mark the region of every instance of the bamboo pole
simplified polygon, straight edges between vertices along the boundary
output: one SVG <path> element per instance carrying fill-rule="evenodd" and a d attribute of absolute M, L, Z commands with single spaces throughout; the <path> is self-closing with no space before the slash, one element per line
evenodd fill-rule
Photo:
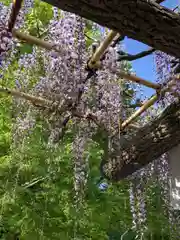
<path fill-rule="evenodd" d="M 130 81 L 138 83 L 145 86 L 153 89 L 158 90 L 160 89 L 160 84 L 154 83 L 139 77 L 123 72 L 118 72 L 117 74 L 118 76 L 127 80 L 131 80 Z"/>
<path fill-rule="evenodd" d="M 64 51 L 63 49 L 59 47 L 59 45 L 57 46 L 53 43 L 48 42 L 37 38 L 33 36 L 17 31 L 19 30 L 13 29 L 12 32 L 13 36 L 17 38 L 30 44 L 39 46 L 48 50 L 52 50 L 53 49 L 59 52 L 63 53 Z M 108 35 L 98 48 L 90 60 L 88 64 L 89 69 L 90 68 L 94 68 L 97 67 L 97 64 L 99 62 L 100 58 L 111 43 L 117 34 L 118 33 L 114 31 L 110 31 L 110 32 Z M 99 67 L 100 67 L 100 63 L 98 66 Z"/>
<path fill-rule="evenodd" d="M 162 95 L 166 92 L 169 92 L 171 88 L 173 85 L 173 81 L 171 81 L 171 82 L 166 85 L 168 86 L 166 86 L 162 89 L 160 90 L 162 91 L 157 91 L 156 95 L 153 96 L 143 104 L 143 106 L 141 107 L 135 112 L 126 120 L 122 123 L 121 128 L 122 130 L 126 127 L 135 119 L 139 116 L 151 106 L 160 98 L 158 97 Z M 179 94 L 178 95 L 179 97 Z"/>
<path fill-rule="evenodd" d="M 59 102 L 55 102 L 50 100 L 46 100 L 45 98 L 38 97 L 22 92 L 18 91 L 13 89 L 5 88 L 0 87 L 0 92 L 1 92 L 12 95 L 13 96 L 25 99 L 29 101 L 33 104 L 39 105 L 53 110 L 54 112 L 54 107 L 58 114 L 61 114 L 66 111 L 69 110 L 69 105 L 73 104 L 72 103 L 70 99 L 69 102 L 67 99 L 62 101 L 61 103 Z"/>
<path fill-rule="evenodd" d="M 63 51 L 59 46 L 58 44 L 58 49 L 54 43 L 52 43 L 42 40 L 30 35 L 20 32 L 17 30 L 13 29 L 12 32 L 13 36 L 30 44 L 39 46 L 48 50 L 52 50 L 53 49 L 59 52 L 63 52 Z"/>
<path fill-rule="evenodd" d="M 158 100 L 158 96 L 157 94 L 153 96 L 143 104 L 143 106 L 141 107 L 135 112 L 126 120 L 122 123 L 121 128 L 122 130 L 126 127 L 135 119 L 139 116 L 151 106 Z"/>
<path fill-rule="evenodd" d="M 11 89 L 7 88 L 1 88 L 0 86 L 0 92 L 5 92 L 3 93 L 9 94 L 13 96 L 25 99 L 33 103 L 44 105 L 48 105 L 48 106 L 52 104 L 54 102 L 45 99 L 43 98 L 37 97 L 26 93 Z"/>
<path fill-rule="evenodd" d="M 88 65 L 89 68 L 99 68 L 100 66 L 99 62 L 100 58 L 111 43 L 118 33 L 114 31 L 110 31 L 106 38 L 105 39 L 101 44 L 92 57 L 89 62 Z M 143 85 L 147 87 L 152 88 L 156 90 L 158 90 L 160 89 L 160 85 L 146 80 L 136 76 L 129 74 L 128 74 L 124 72 L 118 72 L 117 74 L 118 76 L 126 79 Z"/>
<path fill-rule="evenodd" d="M 91 58 L 88 64 L 88 67 L 92 69 L 93 68 L 98 66 L 96 66 L 97 62 L 98 62 L 105 51 L 111 43 L 117 34 L 117 32 L 111 30 L 105 39 L 100 45 L 95 52 Z M 99 67 L 99 64 L 98 65 Z"/>
<path fill-rule="evenodd" d="M 166 86 L 162 89 L 161 90 L 159 85 L 159 89 L 156 90 L 158 90 L 156 95 L 153 96 L 143 104 L 143 106 L 141 107 L 135 112 L 126 120 L 122 123 L 121 128 L 122 130 L 130 124 L 134 120 L 139 116 L 151 106 L 158 100 L 160 93 L 162 96 L 165 92 L 169 92 L 171 91 L 171 87 L 176 83 L 172 80 L 173 81 L 168 82 Z M 179 93 L 175 93 L 173 94 L 177 96 L 175 97 L 179 97 Z"/>

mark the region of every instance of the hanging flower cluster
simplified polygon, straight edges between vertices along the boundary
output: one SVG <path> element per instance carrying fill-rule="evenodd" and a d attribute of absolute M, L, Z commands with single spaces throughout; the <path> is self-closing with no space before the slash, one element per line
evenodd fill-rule
<path fill-rule="evenodd" d="M 48 40 L 54 42 L 55 46 L 58 51 L 52 50 L 54 51 L 49 52 L 42 50 L 38 51 L 42 56 L 45 73 L 40 79 L 40 80 L 36 85 L 34 89 L 35 94 L 54 102 L 57 107 L 57 103 L 68 105 L 67 110 L 62 113 L 60 118 L 57 114 L 52 114 L 50 121 L 53 129 L 53 124 L 57 127 L 62 125 L 62 122 L 67 115 L 67 111 L 72 108 L 74 109 L 72 115 L 79 116 L 85 116 L 89 113 L 94 114 L 98 122 L 107 127 L 107 130 L 117 130 L 119 125 L 119 115 L 121 111 L 121 95 L 120 82 L 116 75 L 116 69 L 122 65 L 116 63 L 116 49 L 111 47 L 106 54 L 102 69 L 90 79 L 87 78 L 88 73 L 85 69 L 90 53 L 86 49 L 83 29 L 85 26 L 85 21 L 82 25 L 84 26 L 78 26 L 78 21 L 75 15 L 65 12 L 61 12 L 61 19 L 57 20 L 57 14 L 55 14 L 56 17 L 51 21 L 48 36 Z M 109 69 L 112 69 L 112 73 L 109 73 Z"/>
<path fill-rule="evenodd" d="M 0 63 L 2 66 L 2 63 L 5 59 L 9 51 L 12 47 L 13 42 L 12 38 L 12 34 L 8 31 L 7 26 L 7 18 L 9 15 L 10 9 L 2 4 L 0 6 Z"/>
<path fill-rule="evenodd" d="M 175 101 L 179 98 L 180 86 L 179 81 L 180 67 L 180 63 L 179 59 L 176 58 L 168 55 L 168 54 L 159 51 L 155 51 L 155 64 L 158 81 L 163 84 L 168 82 L 172 82 L 174 83 L 172 87 L 171 88 L 171 92 L 168 93 L 167 92 L 163 101 L 160 101 L 159 107 L 162 108 Z M 177 225 L 177 221 L 176 217 L 173 213 L 172 207 L 170 201 L 170 193 L 171 195 L 170 186 L 170 179 L 169 160 L 168 153 L 165 153 L 158 159 L 154 162 L 154 168 L 152 172 L 151 171 L 151 176 L 155 175 L 157 183 L 160 186 L 161 190 L 162 205 L 166 216 L 169 220 L 170 232 L 172 236 L 173 234 L 174 236 L 175 228 L 172 227 Z M 179 226 L 179 224 L 176 230 L 178 233 Z M 175 239 L 177 237 L 176 233 L 175 235 Z M 164 102 L 165 104 L 162 103 Z M 173 239 L 173 235 L 172 238 Z"/>
<path fill-rule="evenodd" d="M 170 62 L 172 57 L 165 53 L 160 51 L 156 51 L 155 54 L 155 63 L 156 69 L 157 79 L 160 83 L 168 81 L 171 74 L 171 66 Z"/>
<path fill-rule="evenodd" d="M 130 205 L 132 216 L 132 226 L 138 233 L 141 237 L 145 233 L 146 227 L 147 216 L 146 215 L 146 199 L 145 201 L 146 193 L 146 186 L 148 178 L 148 173 L 147 168 L 145 169 L 143 169 L 133 175 L 130 180 L 129 194 L 130 200 Z"/>
<path fill-rule="evenodd" d="M 12 4 L 9 5 L 11 6 L 4 6 L 2 3 L 0 6 L 0 67 L 2 71 L 7 68 L 17 51 L 16 49 L 17 45 L 17 40 L 13 39 L 12 37 L 12 33 L 8 31 L 8 23 L 12 7 Z M 25 14 L 29 13 L 29 10 L 32 8 L 33 4 L 33 0 L 25 0 L 24 3 L 17 20 L 15 23 L 15 27 L 20 27 L 23 25 L 24 21 Z M 10 60 L 7 59 L 9 58 Z"/>
<path fill-rule="evenodd" d="M 88 141 L 88 136 L 81 136 L 82 133 L 78 133 L 76 137 L 73 144 L 74 162 L 74 187 L 75 193 L 74 200 L 75 198 L 75 203 L 77 210 L 82 206 L 85 194 L 85 189 L 87 181 L 88 173 L 88 168 L 89 164 L 88 160 L 88 156 L 89 155 L 85 156 L 84 152 L 86 145 Z"/>
<path fill-rule="evenodd" d="M 8 51 L 11 49 L 12 45 L 12 34 L 9 32 L 8 31 L 6 28 L 5 24 L 1 21 L 0 24 L 0 61 L 4 60 L 6 56 Z"/>
<path fill-rule="evenodd" d="M 130 202 L 130 207 L 132 215 L 132 227 L 136 229 L 137 229 L 137 220 L 138 222 L 137 216 L 138 218 L 137 214 L 136 201 L 135 197 L 135 193 L 136 189 L 133 183 L 134 182 L 130 182 L 129 194 Z"/>
<path fill-rule="evenodd" d="M 171 103 L 176 100 L 177 100 L 179 95 L 180 89 L 179 79 L 180 69 L 180 64 L 179 59 L 178 59 L 160 51 L 156 51 L 155 54 L 155 68 L 157 79 L 157 81 L 163 85 L 169 83 L 171 84 L 171 88 L 170 92 L 166 92 L 165 94 L 165 98 L 161 101 L 160 102 L 160 106 L 162 106 L 161 102 L 162 104 L 164 101 L 164 105 L 167 106 L 167 104 Z"/>

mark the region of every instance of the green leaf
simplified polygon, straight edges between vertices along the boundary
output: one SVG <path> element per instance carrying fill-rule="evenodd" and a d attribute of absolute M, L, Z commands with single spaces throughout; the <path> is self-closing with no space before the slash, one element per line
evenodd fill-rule
<path fill-rule="evenodd" d="M 28 54 L 32 53 L 33 49 L 33 46 L 26 43 L 22 44 L 22 46 L 20 48 L 20 53 L 23 54 L 27 53 Z"/>

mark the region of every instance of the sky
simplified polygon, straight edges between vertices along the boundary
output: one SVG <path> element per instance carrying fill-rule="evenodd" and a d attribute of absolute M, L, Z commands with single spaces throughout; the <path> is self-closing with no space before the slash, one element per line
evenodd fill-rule
<path fill-rule="evenodd" d="M 132 65 L 133 69 L 136 73 L 136 75 L 147 80 L 156 82 L 155 66 L 154 65 L 153 54 L 151 54 L 151 55 L 138 60 L 132 61 Z M 131 54 L 135 54 L 144 50 L 148 50 L 148 46 L 135 40 L 126 38 L 123 43 L 124 43 L 126 51 Z M 165 0 L 161 5 L 171 9 L 175 8 L 180 2 L 180 0 Z M 153 90 L 145 87 L 143 87 L 144 93 L 147 96 L 151 96 L 154 92 Z"/>

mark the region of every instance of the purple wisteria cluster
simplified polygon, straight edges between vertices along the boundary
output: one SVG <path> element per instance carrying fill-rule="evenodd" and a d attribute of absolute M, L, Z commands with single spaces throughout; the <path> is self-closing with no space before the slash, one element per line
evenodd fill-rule
<path fill-rule="evenodd" d="M 147 166 L 146 168 L 139 171 L 132 176 L 131 175 L 130 182 L 129 193 L 130 203 L 130 207 L 132 215 L 132 228 L 133 228 L 137 231 L 138 235 L 142 237 L 144 234 L 146 230 L 147 226 L 147 222 L 146 205 L 146 191 L 147 185 L 146 185 L 149 178 L 149 172 Z"/>
<path fill-rule="evenodd" d="M 53 101 L 57 103 L 68 102 L 68 101 L 76 105 L 76 110 L 78 114 L 84 116 L 90 113 L 94 114 L 99 122 L 105 126 L 109 130 L 117 130 L 119 126 L 119 121 L 121 109 L 121 91 L 120 82 L 116 75 L 116 69 L 120 68 L 121 64 L 116 62 L 117 57 L 116 54 L 116 49 L 110 47 L 103 62 L 103 67 L 91 79 L 86 79 L 88 74 L 85 67 L 91 52 L 87 52 L 84 34 L 85 20 L 80 25 L 80 22 L 76 16 L 70 13 L 62 12 L 61 15 L 61 19 L 57 20 L 57 16 L 51 21 L 49 29 L 48 40 L 53 41 L 58 51 L 53 50 L 49 52 L 42 50 L 43 61 L 45 72 L 45 76 L 42 76 L 41 79 L 35 88 L 35 93 L 40 96 Z M 67 110 L 59 117 L 58 115 L 59 126 L 61 126 L 62 121 L 67 114 Z M 56 128 L 57 126 L 57 115 L 55 115 L 54 123 L 51 120 L 52 125 L 56 122 Z M 108 72 L 110 68 L 112 71 Z"/>
<path fill-rule="evenodd" d="M 7 7 L 8 6 L 4 6 L 1 2 L 0 7 L 0 78 L 3 79 L 4 72 L 7 70 L 10 63 L 13 58 L 14 54 L 14 50 L 15 42 L 12 37 L 12 33 L 9 32 L 7 27 L 11 6 Z M 5 82 L 1 82 L 2 85 Z"/>
<path fill-rule="evenodd" d="M 8 21 L 9 23 L 12 8 L 12 4 L 11 3 L 8 7 L 2 4 L 0 6 L 0 71 L 2 80 L 1 84 L 3 85 L 7 85 L 7 80 L 5 83 L 4 74 L 6 70 L 7 70 L 9 65 L 15 60 L 19 45 L 18 40 L 12 37 L 12 33 L 8 31 Z M 23 76 L 22 71 L 22 65 L 28 72 L 28 67 L 29 69 L 30 65 L 29 63 L 25 64 L 26 61 L 22 61 L 22 58 L 29 58 L 29 56 L 23 56 L 19 61 L 19 68 L 15 74 L 15 84 L 18 89 L 23 88 L 27 85 L 27 80 L 25 83 L 26 78 L 29 74 Z M 26 14 L 28 14 L 31 9 L 33 6 L 33 0 L 25 0 L 15 23 L 15 27 L 18 28 L 23 26 Z M 13 105 L 17 107 L 18 106 L 23 105 L 23 101 L 19 99 L 15 98 L 14 97 Z M 20 133 L 22 129 L 22 124 L 20 124 L 20 122 L 22 123 L 22 116 L 18 116 L 16 120 L 19 126 L 20 126 L 19 131 Z M 15 109 L 13 114 L 17 115 L 18 110 L 16 109 L 18 108 L 12 108 Z M 24 125 L 27 129 L 27 120 L 26 118 Z M 18 132 L 16 126 L 14 135 Z M 28 121 L 29 122 L 29 126 L 33 125 Z M 16 137 L 13 139 L 17 139 Z"/>
<path fill-rule="evenodd" d="M 88 177 L 88 173 L 89 161 L 88 162 L 89 157 L 88 154 L 85 154 L 85 150 L 87 147 L 87 146 L 89 135 L 87 131 L 86 134 L 85 134 L 79 131 L 76 136 L 73 143 L 74 163 L 74 189 L 75 193 L 74 195 L 75 205 L 77 210 L 81 208 L 83 205 L 86 188 L 86 185 Z"/>
<path fill-rule="evenodd" d="M 161 196 L 158 197 L 161 198 L 162 209 L 167 220 L 169 220 L 169 226 L 170 234 L 177 237 L 177 233 L 174 233 L 176 225 L 176 231 L 178 232 L 179 227 L 179 223 L 176 216 L 174 215 L 170 200 L 170 177 L 169 160 L 168 153 L 165 153 L 158 159 L 149 164 L 144 168 L 133 174 L 130 179 L 130 187 L 129 191 L 130 203 L 133 221 L 133 227 L 142 233 L 146 230 L 146 209 L 145 192 L 148 187 L 153 183 L 160 188 Z M 150 116 L 151 120 L 153 117 L 151 114 Z"/>
<path fill-rule="evenodd" d="M 9 8 L 5 7 L 2 3 L 0 6 L 0 64 L 4 61 L 6 57 L 8 52 L 12 47 L 13 42 L 12 39 L 12 34 L 8 31 L 7 26 L 7 17 L 9 14 Z"/>
<path fill-rule="evenodd" d="M 12 33 L 8 31 L 8 23 L 12 7 L 12 3 L 8 6 L 6 6 L 1 3 L 0 6 L 0 65 L 1 71 L 2 72 L 7 68 L 14 56 L 16 52 L 17 40 L 13 39 L 12 37 Z M 15 25 L 17 27 L 21 27 L 24 23 L 25 14 L 29 13 L 29 10 L 32 8 L 33 4 L 33 0 L 25 0 L 24 3 L 24 4 L 21 10 Z M 1 73 L 1 77 L 2 77 L 2 73 Z"/>
<path fill-rule="evenodd" d="M 169 79 L 172 73 L 171 64 L 170 65 L 171 59 L 172 57 L 165 53 L 160 51 L 156 51 L 155 56 L 154 54 L 155 61 L 156 73 L 158 82 L 167 82 Z"/>
<path fill-rule="evenodd" d="M 160 51 L 156 51 L 155 54 L 155 67 L 157 78 L 159 83 L 164 84 L 173 82 L 173 84 L 171 88 L 171 91 L 166 93 L 165 96 L 164 101 L 166 107 L 169 103 L 170 103 L 179 99 L 180 89 L 180 83 L 179 79 L 180 69 L 180 60 L 167 54 Z M 171 234 L 174 235 L 173 225 L 177 222 L 176 218 L 173 213 L 173 210 L 170 203 L 170 177 L 169 160 L 168 153 L 164 153 L 160 158 L 155 161 L 153 171 L 151 171 L 151 174 L 156 176 L 157 184 L 160 184 L 159 185 L 161 189 L 161 197 L 163 201 L 163 207 L 165 211 L 166 215 L 169 219 L 170 229 Z M 160 101 L 159 108 L 164 108 L 162 101 Z M 172 239 L 174 239 L 173 236 Z"/>
<path fill-rule="evenodd" d="M 172 83 L 170 91 L 169 91 L 165 93 L 165 97 L 161 102 L 160 100 L 160 104 L 162 107 L 161 103 L 164 102 L 164 105 L 167 106 L 167 104 L 168 104 L 178 99 L 178 98 L 180 91 L 180 83 L 179 79 L 180 67 L 180 60 L 165 53 L 160 51 L 156 51 L 154 56 L 155 64 L 155 68 L 157 79 L 157 81 L 163 85 L 167 84 L 168 83 Z"/>
<path fill-rule="evenodd" d="M 5 24 L 1 21 L 0 24 L 0 59 L 1 61 L 5 59 L 6 53 L 11 49 L 12 45 L 12 34 L 9 32 L 8 31 L 6 28 Z"/>

